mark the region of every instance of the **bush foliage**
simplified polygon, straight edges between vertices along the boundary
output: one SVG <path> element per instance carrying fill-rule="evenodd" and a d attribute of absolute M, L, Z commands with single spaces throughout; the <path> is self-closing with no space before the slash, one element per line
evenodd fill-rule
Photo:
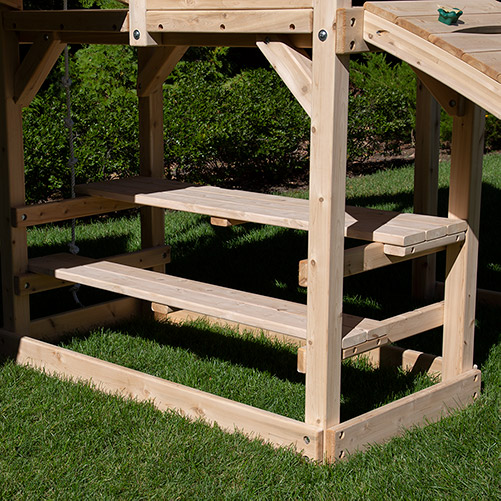
<path fill-rule="evenodd" d="M 271 68 L 260 57 L 257 51 L 221 48 L 190 49 L 164 85 L 164 105 L 165 165 L 168 176 L 193 182 L 226 185 L 262 186 L 282 182 L 307 170 L 308 160 L 309 118 Z M 120 177 L 137 173 L 139 160 L 137 97 L 136 93 L 137 61 L 135 50 L 127 46 L 77 46 L 70 49 L 72 88 L 72 114 L 74 123 L 77 183 Z M 348 155 L 350 160 L 363 160 L 375 154 L 397 154 L 401 144 L 411 144 L 413 140 L 415 97 L 415 76 L 407 65 L 394 63 L 381 54 L 366 54 L 352 60 L 349 105 L 349 122 Z M 70 169 L 68 165 L 68 135 L 65 127 L 66 99 L 61 83 L 65 66 L 62 60 L 55 67 L 41 91 L 24 113 L 27 202 L 34 202 L 60 196 L 68 197 L 70 188 Z M 496 148 L 501 147 L 498 120 L 488 116 L 487 145 Z M 81 6 L 112 6 L 113 1 L 82 1 Z M 447 142 L 448 122 L 444 121 L 442 139 Z"/>

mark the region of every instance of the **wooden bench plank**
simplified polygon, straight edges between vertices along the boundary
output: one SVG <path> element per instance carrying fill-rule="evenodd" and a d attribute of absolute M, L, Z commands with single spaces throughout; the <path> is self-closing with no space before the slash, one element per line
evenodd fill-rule
<path fill-rule="evenodd" d="M 173 181 L 139 177 L 77 186 L 78 193 L 129 203 L 197 213 L 223 219 L 252 222 L 279 226 L 293 229 L 308 230 L 309 216 L 309 201 L 304 199 L 204 186 L 191 185 Z M 466 224 L 459 220 L 412 214 L 408 214 L 347 206 L 345 218 L 345 236 L 397 246 L 405 247 L 466 231 Z"/>

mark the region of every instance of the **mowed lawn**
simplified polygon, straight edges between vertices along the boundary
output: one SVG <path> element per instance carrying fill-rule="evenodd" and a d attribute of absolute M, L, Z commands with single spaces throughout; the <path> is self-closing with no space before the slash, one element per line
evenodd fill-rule
<path fill-rule="evenodd" d="M 501 499 L 501 355 L 499 306 L 480 304 L 477 309 L 475 362 L 482 370 L 483 390 L 473 405 L 429 426 L 409 430 L 402 436 L 333 465 L 316 465 L 290 449 L 277 449 L 239 434 L 226 434 L 216 426 L 189 421 L 172 412 L 161 413 L 152 406 L 100 393 L 85 384 L 59 380 L 5 360 L 0 366 L 0 499 L 421 499 Z M 61 344 L 71 349 L 298 419 L 304 419 L 304 376 L 296 372 L 296 347 L 200 321 L 180 324 L 136 320 L 116 326 L 68 335 Z M 250 224 L 226 228 L 211 227 L 208 217 L 171 212 L 166 214 L 166 242 L 172 246 L 172 261 L 167 267 L 167 273 L 305 303 L 307 290 L 297 285 L 298 261 L 306 257 L 307 237 L 304 232 Z M 346 419 L 435 383 L 432 378 L 395 369 L 375 369 L 362 360 L 344 363 L 342 378 L 342 418 Z M 381 319 L 420 305 L 410 298 L 411 267 L 409 262 L 345 279 L 345 312 Z M 485 155 L 479 273 L 479 288 L 501 290 L 501 225 L 501 156 Z M 348 203 L 393 210 L 411 211 L 413 170 L 410 166 L 346 180 Z M 97 218 L 77 223 L 77 236 L 81 254 L 97 257 L 139 249 L 139 221 L 136 212 L 122 217 Z M 29 230 L 30 255 L 35 256 L 65 250 L 71 233 L 68 225 L 47 225 Z M 32 296 L 32 314 L 40 317 L 73 307 L 71 294 L 64 289 Z M 400 342 L 404 346 L 439 355 L 441 348 L 441 331 L 437 330 Z M 440 212 L 446 214 L 448 167 L 445 162 L 440 169 Z M 109 297 L 107 293 L 82 288 L 78 296 L 85 305 Z M 443 279 L 443 256 L 439 255 L 439 279 Z M 308 196 L 299 190 L 291 196 Z"/>

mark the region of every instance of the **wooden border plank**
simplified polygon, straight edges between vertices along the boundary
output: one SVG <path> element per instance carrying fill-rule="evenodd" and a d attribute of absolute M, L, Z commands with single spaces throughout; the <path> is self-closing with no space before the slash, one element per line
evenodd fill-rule
<path fill-rule="evenodd" d="M 242 10 L 258 9 L 305 8 L 312 8 L 312 0 L 188 0 L 169 0 L 166 5 L 166 0 L 147 0 L 147 6 L 148 10 L 161 10 L 168 7 L 168 10 L 219 10 L 223 9 L 228 10 L 235 9 Z M 130 4 L 130 0 L 118 0 L 125 4 Z"/>
<path fill-rule="evenodd" d="M 362 415 L 330 428 L 326 432 L 327 461 L 333 462 L 357 451 L 362 451 L 368 448 L 370 444 L 381 443 L 411 427 L 435 422 L 457 410 L 473 402 L 480 392 L 481 378 L 481 371 L 473 369 L 446 382 L 442 382 Z"/>
<path fill-rule="evenodd" d="M 31 322 L 29 329 L 29 335 L 34 338 L 42 340 L 54 342 L 60 339 L 62 335 L 71 332 L 89 330 L 90 328 L 107 326 L 115 324 L 115 323 L 133 318 L 141 314 L 142 308 L 140 300 L 132 298 L 122 298 L 91 306 L 70 311 L 63 313 L 37 319 Z"/>
<path fill-rule="evenodd" d="M 78 196 L 76 198 L 30 205 L 24 205 L 12 208 L 12 223 L 14 227 L 26 227 L 71 219 L 84 217 L 119 211 L 137 207 L 135 204 L 105 199 L 101 197 L 83 196 Z"/>
<path fill-rule="evenodd" d="M 52 34 L 41 34 L 34 42 L 28 53 L 23 60 L 15 75 L 15 102 L 22 107 L 27 107 L 31 102 L 44 82 L 63 50 L 65 45 L 56 37 Z"/>
<path fill-rule="evenodd" d="M 0 331 L 5 344 L 10 343 L 10 350 L 17 363 L 43 370 L 49 374 L 88 382 L 101 391 L 151 403 L 161 410 L 173 409 L 191 420 L 202 419 L 210 424 L 216 424 L 229 432 L 242 432 L 252 438 L 258 438 L 278 446 L 294 446 L 297 450 L 315 459 L 322 460 L 322 430 L 298 421 L 247 405 L 127 368 L 26 337 L 20 337 L 5 331 Z"/>

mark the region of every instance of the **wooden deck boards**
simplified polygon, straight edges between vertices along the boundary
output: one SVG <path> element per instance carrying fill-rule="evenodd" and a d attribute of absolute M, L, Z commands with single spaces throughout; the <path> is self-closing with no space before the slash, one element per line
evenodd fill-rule
<path fill-rule="evenodd" d="M 82 185 L 76 188 L 79 193 L 105 198 L 118 201 L 208 215 L 216 217 L 272 225 L 295 229 L 308 230 L 309 222 L 309 200 L 206 186 L 190 185 L 173 181 L 135 177 L 126 179 Z M 437 241 L 437 246 L 442 237 L 466 231 L 466 224 L 459 220 L 420 215 L 391 212 L 354 207 L 347 207 L 345 219 L 345 236 L 370 241 L 374 241 L 397 246 L 408 246 L 430 241 Z"/>
<path fill-rule="evenodd" d="M 365 10 L 395 24 L 445 50 L 490 77 L 497 82 L 501 82 L 501 4 L 495 0 L 463 0 L 456 5 L 464 11 L 457 24 L 447 25 L 438 21 L 437 2 L 405 2 L 407 1 L 366 3 Z"/>

